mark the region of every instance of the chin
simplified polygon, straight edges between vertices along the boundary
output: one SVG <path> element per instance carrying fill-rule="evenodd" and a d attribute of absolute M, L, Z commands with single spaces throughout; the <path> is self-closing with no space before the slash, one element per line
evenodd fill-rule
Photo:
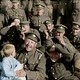
<path fill-rule="evenodd" d="M 29 48 L 26 48 L 27 51 L 31 51 L 33 49 Z"/>

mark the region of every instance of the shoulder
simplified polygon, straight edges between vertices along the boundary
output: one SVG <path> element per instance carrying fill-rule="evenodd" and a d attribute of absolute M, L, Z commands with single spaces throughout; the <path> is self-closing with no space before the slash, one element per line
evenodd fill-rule
<path fill-rule="evenodd" d="M 37 54 L 39 55 L 39 59 L 43 58 L 41 57 L 44 56 L 44 53 L 38 49 L 36 49 Z"/>
<path fill-rule="evenodd" d="M 21 8 L 19 8 L 18 11 L 21 12 L 26 12 Z"/>

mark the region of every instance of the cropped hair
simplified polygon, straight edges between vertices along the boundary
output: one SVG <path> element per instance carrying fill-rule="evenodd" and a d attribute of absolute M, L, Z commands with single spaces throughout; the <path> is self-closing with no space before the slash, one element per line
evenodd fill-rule
<path fill-rule="evenodd" d="M 2 50 L 2 51 L 5 57 L 6 56 L 7 57 L 11 55 L 15 49 L 15 46 L 12 44 L 6 44 L 6 46 L 5 44 Z"/>

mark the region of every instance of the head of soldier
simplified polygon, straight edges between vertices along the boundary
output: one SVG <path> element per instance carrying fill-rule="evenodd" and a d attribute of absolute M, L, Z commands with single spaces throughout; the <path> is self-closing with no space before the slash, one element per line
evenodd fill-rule
<path fill-rule="evenodd" d="M 30 30 L 30 24 L 29 26 L 30 22 L 28 21 L 21 21 L 20 25 L 21 27 L 21 32 L 24 33 L 28 33 Z"/>
<path fill-rule="evenodd" d="M 12 44 L 5 44 L 2 49 L 3 55 L 6 57 L 10 57 L 8 56 L 12 57 L 15 57 L 16 53 L 15 46 Z"/>
<path fill-rule="evenodd" d="M 53 20 L 46 20 L 45 23 L 46 26 L 48 31 L 51 32 L 54 28 Z"/>
<path fill-rule="evenodd" d="M 37 7 L 37 11 L 36 9 L 37 12 L 37 15 L 41 16 L 42 14 L 43 16 L 44 12 L 45 5 L 41 0 L 40 2 L 35 4 L 35 6 Z"/>
<path fill-rule="evenodd" d="M 50 5 L 51 3 L 51 1 L 49 0 L 44 0 L 44 2 L 46 5 Z"/>
<path fill-rule="evenodd" d="M 72 22 L 72 32 L 74 36 L 77 36 L 80 32 L 80 23 L 78 22 Z"/>
<path fill-rule="evenodd" d="M 7 8 L 11 8 L 12 6 L 12 2 L 9 0 L 1 0 L 1 2 L 0 3 L 2 8 L 5 8 L 3 7 Z"/>
<path fill-rule="evenodd" d="M 14 9 L 18 9 L 20 4 L 20 1 L 18 0 L 12 0 L 12 8 Z"/>
<path fill-rule="evenodd" d="M 38 41 L 39 41 L 39 38 L 37 33 L 29 33 L 25 34 L 25 45 L 26 51 L 32 51 L 36 49 Z"/>
<path fill-rule="evenodd" d="M 55 32 L 55 37 L 58 39 L 63 38 L 65 33 L 65 29 L 67 29 L 67 27 L 66 26 L 61 24 L 57 24 L 56 26 L 55 24 L 55 29 L 56 27 Z"/>

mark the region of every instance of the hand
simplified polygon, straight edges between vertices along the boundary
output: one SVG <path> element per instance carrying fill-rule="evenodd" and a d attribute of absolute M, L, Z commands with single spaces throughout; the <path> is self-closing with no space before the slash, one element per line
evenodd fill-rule
<path fill-rule="evenodd" d="M 12 22 L 8 27 L 10 28 L 11 27 L 15 26 L 15 22 Z"/>
<path fill-rule="evenodd" d="M 48 30 L 45 30 L 44 32 L 46 36 L 46 39 L 50 38 L 49 37 Z"/>
<path fill-rule="evenodd" d="M 26 76 L 26 72 L 22 69 L 20 70 L 19 70 L 15 72 L 15 76 L 21 77 L 25 77 Z"/>

